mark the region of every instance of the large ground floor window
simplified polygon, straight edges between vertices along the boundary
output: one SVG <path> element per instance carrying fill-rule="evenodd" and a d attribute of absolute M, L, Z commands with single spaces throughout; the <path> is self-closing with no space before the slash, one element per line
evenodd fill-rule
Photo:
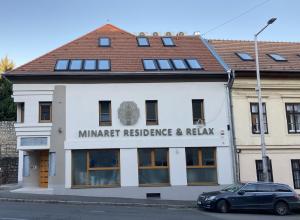
<path fill-rule="evenodd" d="M 144 186 L 147 185 L 155 186 L 156 185 L 164 185 L 169 184 L 169 170 L 168 153 L 168 149 L 166 148 L 147 148 L 145 149 L 138 149 L 138 153 L 139 175 L 139 184 Z"/>
<path fill-rule="evenodd" d="M 217 175 L 216 152 L 216 148 L 212 147 L 207 147 L 203 148 L 197 147 L 187 147 L 186 150 L 186 155 L 187 177 L 187 181 L 188 185 L 199 185 L 216 184 L 217 182 Z"/>
<path fill-rule="evenodd" d="M 96 187 L 109 187 L 120 186 L 120 170 L 119 149 L 102 149 L 100 150 L 76 150 L 72 151 L 72 185 L 75 187 L 85 186 Z"/>

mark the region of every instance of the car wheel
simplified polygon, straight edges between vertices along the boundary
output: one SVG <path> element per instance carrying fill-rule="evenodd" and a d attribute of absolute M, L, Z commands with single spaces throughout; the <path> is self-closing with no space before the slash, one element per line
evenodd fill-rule
<path fill-rule="evenodd" d="M 216 206 L 216 210 L 221 213 L 227 213 L 229 210 L 229 206 L 227 202 L 228 201 L 223 200 L 221 200 L 217 202 Z"/>
<path fill-rule="evenodd" d="M 283 216 L 288 214 L 289 212 L 289 208 L 287 204 L 288 203 L 282 202 L 277 202 L 274 207 L 274 212 L 278 215 L 279 215 Z"/>

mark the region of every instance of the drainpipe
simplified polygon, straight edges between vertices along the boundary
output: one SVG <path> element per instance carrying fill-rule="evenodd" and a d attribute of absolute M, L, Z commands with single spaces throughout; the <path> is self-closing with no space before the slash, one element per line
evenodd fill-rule
<path fill-rule="evenodd" d="M 231 147 L 232 153 L 233 165 L 234 181 L 235 183 L 240 182 L 240 181 L 239 160 L 237 156 L 237 152 L 236 141 L 234 123 L 233 109 L 232 98 L 232 89 L 235 78 L 235 71 L 230 69 L 230 70 L 227 71 L 228 75 L 227 89 L 228 99 L 228 113 L 229 117 L 230 133 L 230 140 L 232 148 Z"/>
<path fill-rule="evenodd" d="M 202 42 L 227 73 L 228 75 L 228 79 L 226 87 L 227 103 L 229 127 L 231 152 L 232 156 L 232 165 L 234 180 L 234 182 L 238 182 L 240 181 L 239 168 L 239 161 L 237 158 L 236 140 L 235 136 L 234 127 L 232 99 L 232 87 L 234 82 L 235 76 L 235 71 L 231 69 L 227 63 L 223 60 L 215 50 L 213 46 L 205 39 L 200 36 L 199 37 Z"/>

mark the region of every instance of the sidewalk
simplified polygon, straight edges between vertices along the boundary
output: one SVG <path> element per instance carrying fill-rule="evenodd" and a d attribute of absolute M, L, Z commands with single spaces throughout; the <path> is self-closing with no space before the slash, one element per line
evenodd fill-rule
<path fill-rule="evenodd" d="M 178 201 L 170 200 L 148 199 L 110 198 L 106 197 L 92 197 L 84 196 L 62 195 L 53 195 L 37 194 L 23 193 L 17 192 L 19 193 L 12 192 L 7 188 L 0 188 L 0 201 L 24 202 L 43 203 L 58 203 L 65 204 L 88 205 L 99 205 L 122 206 L 148 207 L 174 208 L 196 208 L 196 202 L 190 201 Z"/>

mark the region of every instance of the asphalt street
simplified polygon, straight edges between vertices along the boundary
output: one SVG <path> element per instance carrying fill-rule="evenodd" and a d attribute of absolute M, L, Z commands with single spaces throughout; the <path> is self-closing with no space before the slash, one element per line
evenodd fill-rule
<path fill-rule="evenodd" d="M 248 220 L 265 220 L 288 219 L 286 220 L 300 219 L 300 213 L 283 217 L 275 216 L 270 213 L 253 214 L 251 213 L 237 213 L 223 214 L 211 212 L 208 212 L 196 209 L 186 209 L 164 208 L 142 207 L 109 206 L 83 205 L 50 204 L 41 203 L 7 202 L 0 202 L 0 220 L 11 220 L 48 219 L 68 219 L 73 220 L 86 219 L 91 220 L 95 219 L 124 220 L 136 220 L 140 219 L 145 220 L 157 220 L 161 219 L 166 220 L 190 220 L 194 219 L 213 220 L 225 219 L 226 220 L 241 220 L 239 219 Z"/>

